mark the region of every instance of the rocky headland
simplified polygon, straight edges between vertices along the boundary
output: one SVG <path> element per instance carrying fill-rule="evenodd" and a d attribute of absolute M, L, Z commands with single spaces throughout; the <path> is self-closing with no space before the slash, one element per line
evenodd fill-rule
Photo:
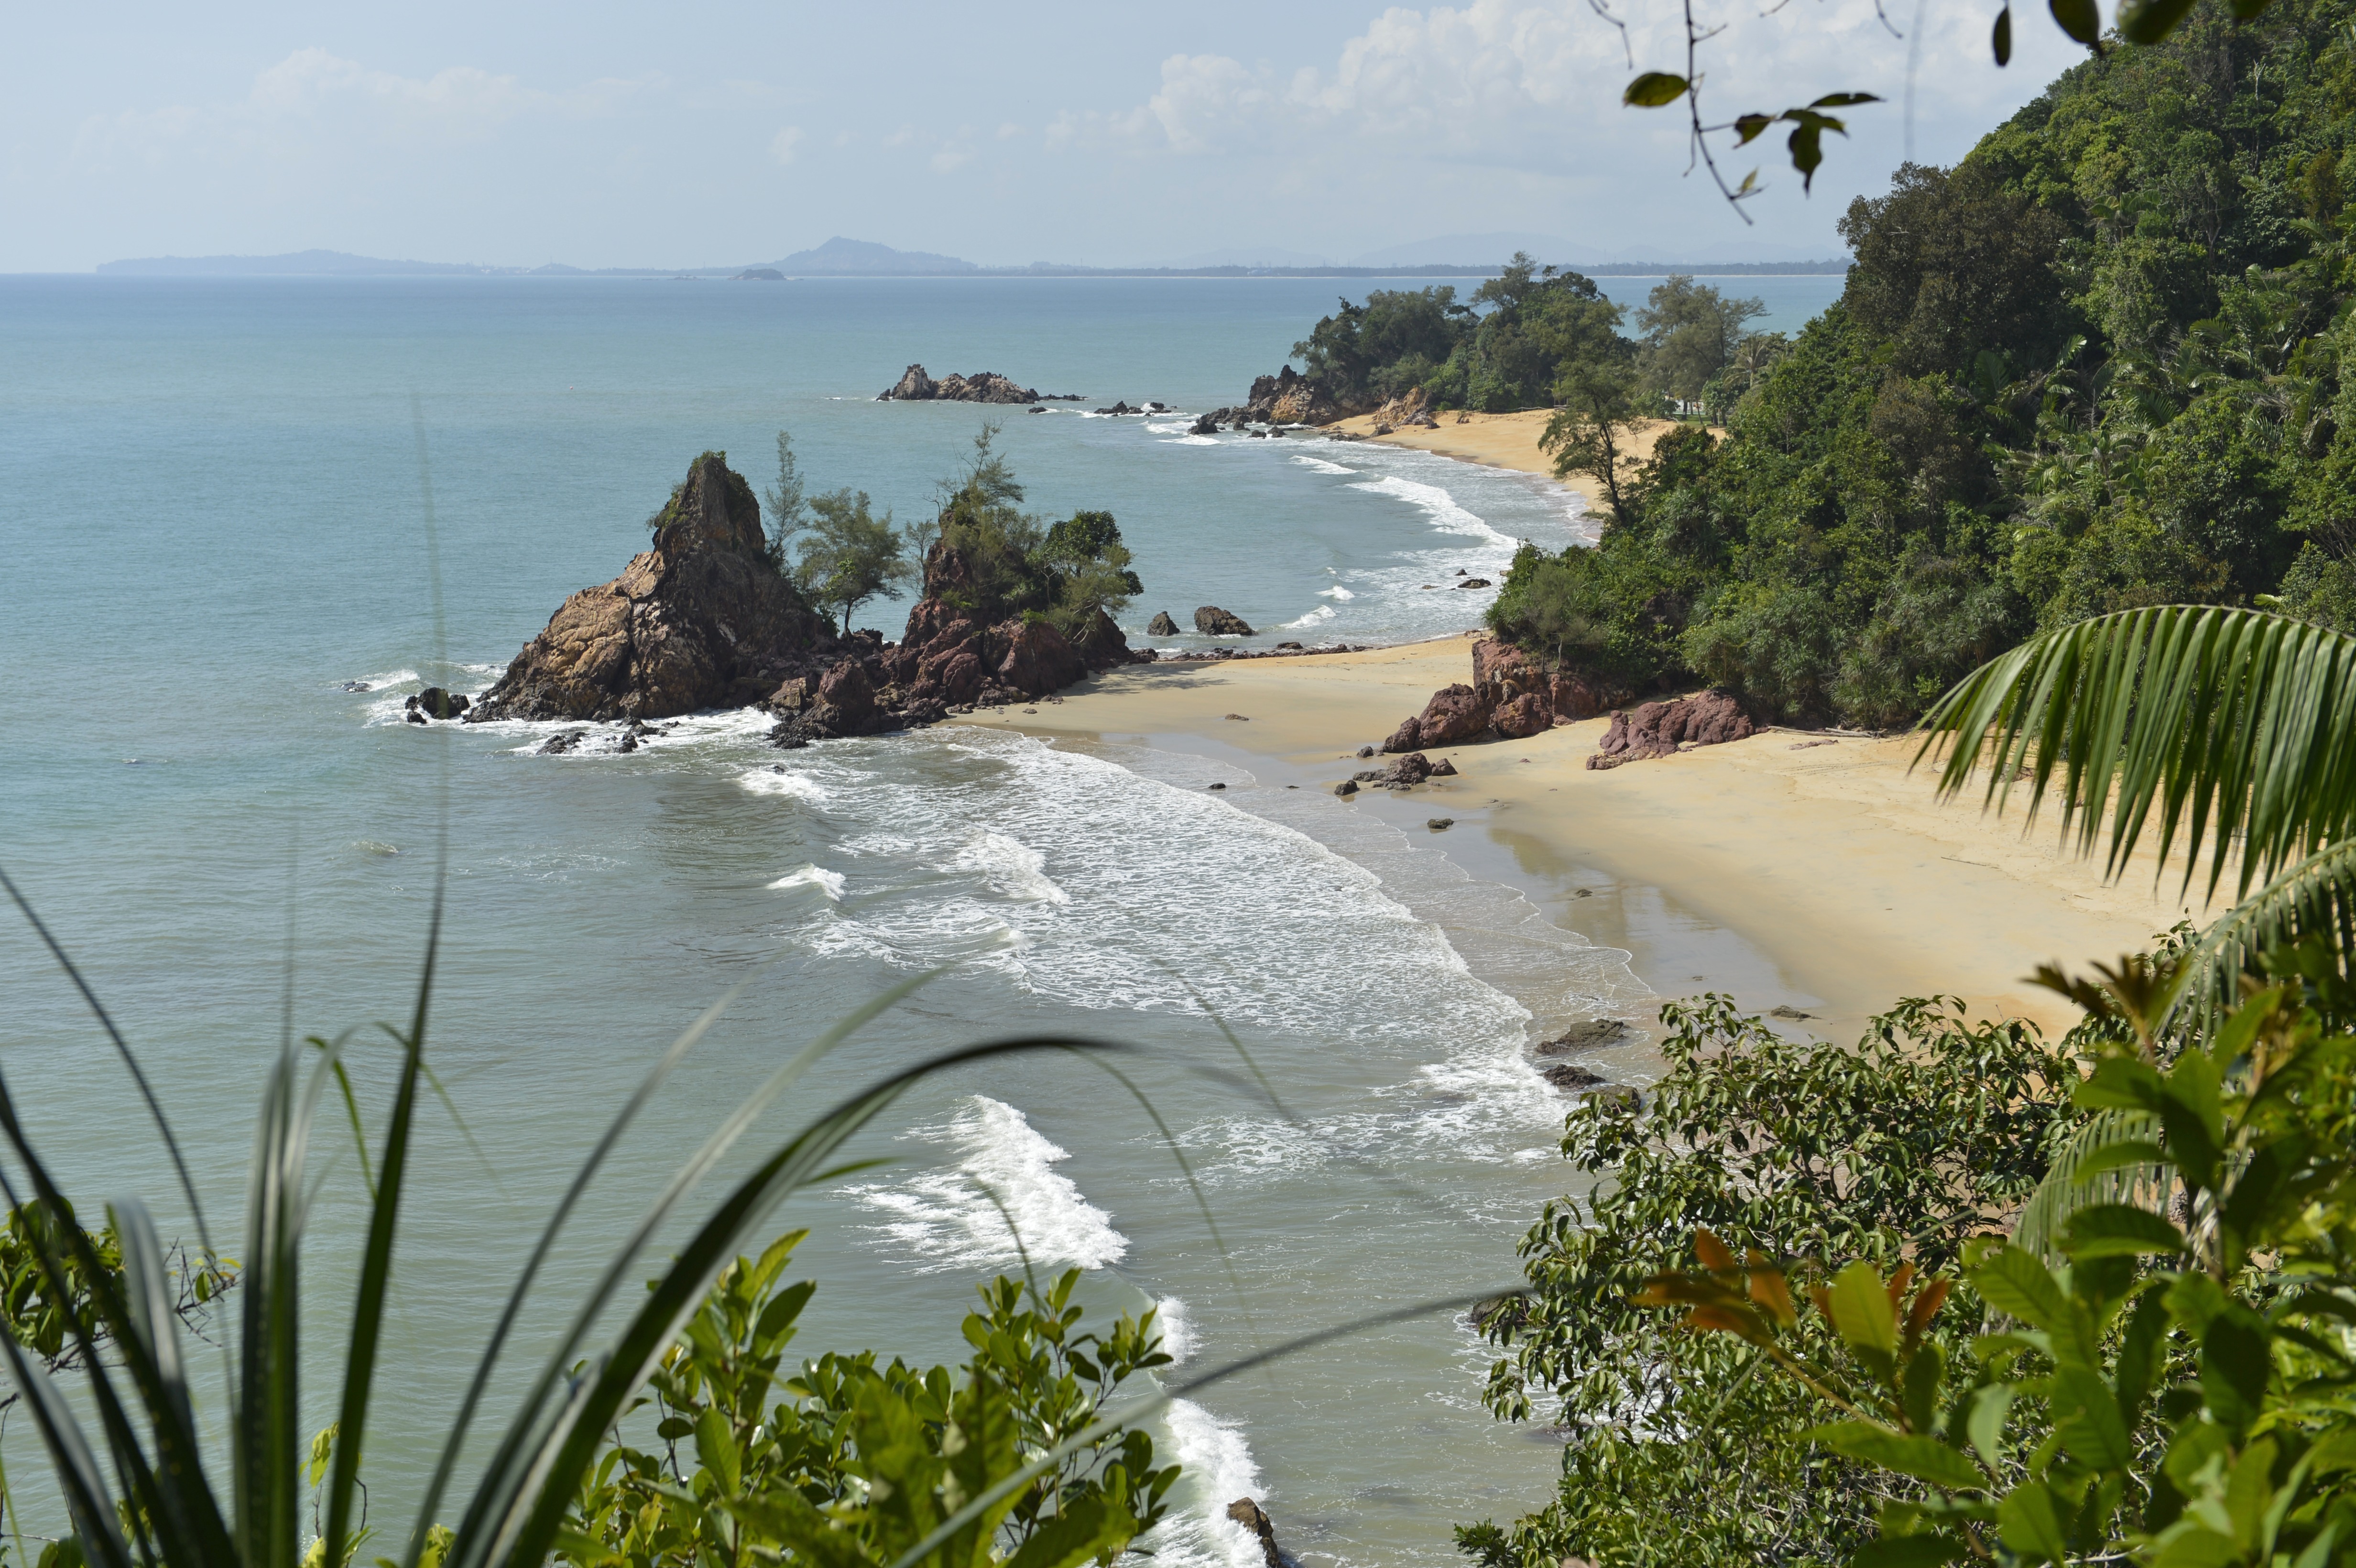
<path fill-rule="evenodd" d="M 1071 639 L 1042 615 L 1019 613 L 995 598 L 988 577 L 945 539 L 936 540 L 924 561 L 923 593 L 896 645 L 868 630 L 841 636 L 772 564 L 752 487 L 716 453 L 703 453 L 655 520 L 655 540 L 612 582 L 573 594 L 488 690 L 464 709 L 466 722 L 511 719 L 626 722 L 632 727 L 701 709 L 762 706 L 779 716 L 772 739 L 783 745 L 917 727 L 974 707 L 1034 699 L 1114 665 L 1151 660 L 1153 654 L 1130 651 L 1117 625 L 1101 610 Z"/>
<path fill-rule="evenodd" d="M 877 396 L 875 400 L 955 401 L 1005 405 L 1033 404 L 1056 400 L 1082 401 L 1081 394 L 1044 394 L 1023 387 L 996 372 L 985 371 L 968 376 L 952 374 L 936 382 L 919 363 L 909 366 L 898 382 Z"/>

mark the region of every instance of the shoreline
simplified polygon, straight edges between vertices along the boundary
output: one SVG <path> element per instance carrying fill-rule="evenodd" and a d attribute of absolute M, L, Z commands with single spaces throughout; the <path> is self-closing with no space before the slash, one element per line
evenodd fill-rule
<path fill-rule="evenodd" d="M 1440 414 L 1436 427 L 1405 426 L 1379 435 L 1374 433 L 1376 416 L 1368 413 L 1341 420 L 1321 429 L 1344 433 L 1356 440 L 1426 452 L 1460 462 L 1536 475 L 1573 489 L 1586 501 L 1586 493 L 1555 472 L 1553 456 L 1540 449 L 1537 443 L 1555 410 L 1528 410 L 1499 414 L 1472 412 Z M 1624 478 L 1633 478 L 1637 469 L 1650 459 L 1662 435 L 1679 427 L 1679 421 L 1665 420 L 1636 421 L 1621 457 Z"/>
<path fill-rule="evenodd" d="M 1537 738 L 1433 748 L 1461 773 L 1402 794 L 1371 789 L 1331 802 L 1333 811 L 1372 811 L 1413 836 L 1433 816 L 1454 819 L 1432 842 L 1472 876 L 1519 888 L 1555 923 L 1601 946 L 1628 950 L 1636 975 L 1664 1000 L 1712 989 L 1732 992 L 1746 1013 L 1784 1006 L 1806 1015 L 1804 1029 L 1845 1044 L 1901 996 L 1959 995 L 1976 1016 L 2025 1017 L 2053 1036 L 2078 1020 L 2074 1005 L 2024 980 L 2036 965 L 2053 960 L 2074 971 L 2148 946 L 2154 934 L 2202 911 L 2152 889 L 2153 862 L 2142 854 L 2117 884 L 2104 884 L 2097 863 L 2065 856 L 2051 816 L 2024 835 L 2020 808 L 1984 816 L 1974 798 L 1939 804 L 1930 776 L 1907 772 L 1917 741 L 1765 731 L 1747 740 L 1598 773 L 1583 766 L 1607 720 L 1562 725 Z M 1187 740 L 1264 760 L 1283 784 L 1324 790 L 1375 761 L 1356 759 L 1439 687 L 1469 677 L 1471 635 L 1358 653 L 1129 667 L 1066 689 L 1058 702 L 972 714 L 965 722 L 1059 741 L 1129 742 L 1185 752 Z"/>

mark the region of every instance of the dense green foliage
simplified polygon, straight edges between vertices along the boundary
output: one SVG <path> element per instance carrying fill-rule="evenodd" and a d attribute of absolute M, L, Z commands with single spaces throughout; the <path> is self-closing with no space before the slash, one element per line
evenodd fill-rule
<path fill-rule="evenodd" d="M 927 582 L 949 604 L 993 618 L 1016 614 L 1041 615 L 1069 638 L 1084 635 L 1099 612 L 1116 615 L 1142 589 L 1111 513 L 1083 510 L 1047 528 L 1021 508 L 1026 494 L 1004 457 L 993 450 L 998 426 L 991 422 L 976 436 L 973 457 L 961 475 L 943 483 L 935 528 L 937 540 L 927 568 L 951 563 L 950 581 Z"/>
<path fill-rule="evenodd" d="M 894 526 L 890 511 L 874 517 L 868 493 L 843 488 L 815 496 L 809 496 L 787 431 L 776 432 L 777 482 L 766 491 L 767 555 L 773 566 L 790 580 L 810 603 L 840 618 L 844 634 L 849 634 L 851 616 L 859 605 L 916 579 L 913 535 Z"/>
<path fill-rule="evenodd" d="M 1726 434 L 1701 460 L 1614 510 L 1594 562 L 1544 575 L 1526 560 L 1496 608 L 1499 629 L 1545 646 L 1544 621 L 1600 626 L 1623 674 L 1642 683 L 1707 681 L 1742 693 L 1763 715 L 1891 726 L 1912 719 L 1961 675 L 2029 633 L 2134 605 L 2178 602 L 2245 604 L 2275 593 L 2297 614 L 2356 626 L 2356 389 L 2341 385 L 2355 274 L 2339 168 L 2356 69 L 2348 0 L 2286 0 L 2247 27 L 2202 9 L 2164 45 L 2110 53 L 2075 68 L 1950 170 L 1905 166 L 1885 197 L 1855 202 L 1841 223 L 1856 258 L 1841 301 L 1784 345 L 1738 342 L 1710 396 Z"/>
<path fill-rule="evenodd" d="M 919 1541 L 965 1499 L 1095 1423 L 1125 1381 L 1168 1361 L 1151 1318 L 1122 1317 L 1105 1335 L 1081 1332 L 1074 1269 L 1042 1291 L 1003 1277 L 979 1287 L 984 1307 L 962 1326 L 974 1355 L 958 1373 L 830 1352 L 786 1375 L 779 1367 L 813 1284 L 782 1282 L 798 1232 L 727 1269 L 648 1381 L 656 1446 L 642 1450 L 618 1439 L 584 1479 L 575 1513 L 558 1541 L 558 1557 L 581 1568 L 746 1568 L 785 1553 L 815 1568 L 889 1562 Z M 1150 1436 L 1115 1430 L 1081 1445 L 980 1517 L 947 1557 L 957 1563 L 1034 1568 L 1091 1561 L 1108 1564 L 1161 1516 L 1175 1467 L 1154 1467 Z"/>
<path fill-rule="evenodd" d="M 2271 957 L 2272 980 L 2217 1027 L 2172 1037 L 2161 1027 L 2179 969 L 2129 965 L 2075 988 L 2124 1028 L 2097 1052 L 2073 1096 L 2108 1136 L 2072 1160 L 2072 1188 L 2132 1177 L 2126 1201 L 2075 1195 L 2062 1226 L 2039 1238 L 1984 1236 L 1966 1248 L 1960 1282 L 1933 1275 L 1911 1290 L 1916 1273 L 1803 1247 L 1793 1263 L 1773 1247 L 1739 1260 L 1706 1230 L 1694 1237 L 1699 1269 L 1665 1271 L 1641 1299 L 1681 1311 L 1683 1328 L 1719 1339 L 1809 1400 L 1816 1419 L 1786 1434 L 1870 1466 L 1893 1493 L 1858 1563 L 1934 1564 L 1981 1558 L 2029 1565 L 2129 1561 L 2159 1568 L 2339 1568 L 2356 1557 L 2356 1064 L 2343 955 L 2319 939 Z M 1968 1359 L 1953 1356 L 1940 1325 L 1971 1321 L 1985 1313 Z M 1804 1314 L 1786 1281 L 1806 1281 L 1815 1311 Z"/>
<path fill-rule="evenodd" d="M 1569 1115 L 1562 1149 L 1572 1168 L 1600 1181 L 1588 1197 L 1552 1203 L 1522 1245 L 1532 1296 L 1489 1313 L 1483 1326 L 1510 1349 L 1492 1371 L 1488 1401 L 1502 1416 L 1551 1415 L 1568 1430 L 1562 1484 L 1554 1503 L 1508 1527 L 1472 1526 L 1460 1538 L 1490 1568 L 1580 1559 L 1614 1568 L 1693 1568 L 1762 1562 L 1839 1563 L 1868 1536 L 1890 1488 L 1867 1466 L 1786 1436 L 1813 1420 L 1808 1390 L 1749 1373 L 1745 1346 L 1686 1333 L 1629 1302 L 1646 1279 L 1682 1257 L 1694 1227 L 1708 1226 L 1738 1247 L 1804 1248 L 1835 1256 L 1951 1265 L 1985 1215 L 2016 1206 L 2037 1186 L 2070 1123 L 2071 1061 L 2020 1023 L 1970 1025 L 1955 1002 L 1907 1001 L 1879 1019 L 1855 1051 L 1788 1042 L 1716 996 L 1665 1008 L 1667 1073 L 1645 1099 L 1590 1097 Z M 1956 1334 L 1950 1350 L 1967 1358 L 1968 1339 Z"/>
<path fill-rule="evenodd" d="M 1370 293 L 1363 305 L 1343 301 L 1335 314 L 1323 318 L 1292 351 L 1312 380 L 1344 407 L 1369 406 L 1419 387 L 1442 406 L 1496 411 L 1547 405 L 1563 366 L 1592 357 L 1625 358 L 1633 351 L 1617 331 L 1622 314 L 1586 276 L 1539 265 L 1519 253 L 1499 277 L 1482 283 L 1468 304 L 1457 303 L 1452 285 Z"/>

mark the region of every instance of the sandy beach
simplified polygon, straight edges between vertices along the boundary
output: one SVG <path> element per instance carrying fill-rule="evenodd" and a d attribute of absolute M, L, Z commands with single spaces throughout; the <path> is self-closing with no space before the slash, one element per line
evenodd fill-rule
<path fill-rule="evenodd" d="M 1554 474 L 1553 458 L 1537 444 L 1553 411 L 1535 410 L 1504 413 L 1446 413 L 1439 415 L 1437 428 L 1405 427 L 1379 436 L 1374 435 L 1375 415 L 1363 415 L 1337 421 L 1329 428 L 1381 443 L 1413 448 L 1464 461 L 1551 477 Z M 1667 420 L 1638 421 L 1627 436 L 1621 467 L 1627 477 L 1650 457 L 1661 435 L 1677 425 Z"/>
<path fill-rule="evenodd" d="M 1371 790 L 1333 802 L 1334 811 L 1378 811 L 1413 833 L 1433 816 L 1452 816 L 1451 856 L 1521 881 L 1560 924 L 1633 953 L 1638 974 L 1664 997 L 1728 989 L 1748 1008 L 1796 1007 L 1826 1039 L 1853 1040 L 1865 1018 L 1903 995 L 1955 994 L 1979 1013 L 2026 1017 L 2054 1031 L 2076 1021 L 2076 1008 L 2023 979 L 2041 961 L 2076 968 L 2147 945 L 2154 933 L 2199 911 L 2155 889 L 2148 861 L 2107 885 L 2098 866 L 2064 852 L 2052 816 L 2027 831 L 2019 801 L 2002 817 L 1983 814 L 1976 796 L 1941 804 L 1927 771 L 1909 773 L 1914 741 L 1823 737 L 1786 731 L 1602 772 L 1585 768 L 1607 720 L 1562 725 L 1537 738 L 1436 749 L 1461 771 L 1407 794 Z M 1363 767 L 1355 748 L 1380 740 L 1440 686 L 1470 678 L 1470 635 L 1358 654 L 1141 667 L 1112 672 L 1038 707 L 975 715 L 978 721 L 1051 737 L 1128 739 L 1253 758 L 1261 786 L 1326 790 Z"/>

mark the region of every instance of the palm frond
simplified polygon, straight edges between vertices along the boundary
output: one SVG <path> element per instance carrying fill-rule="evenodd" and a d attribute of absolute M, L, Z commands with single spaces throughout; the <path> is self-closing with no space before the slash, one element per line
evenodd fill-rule
<path fill-rule="evenodd" d="M 2205 848 L 2209 895 L 2223 882 L 2236 845 L 2242 853 L 2235 897 L 2356 827 L 2356 637 L 2261 611 L 2168 604 L 2101 616 L 2040 636 L 1982 667 L 1947 693 L 1922 721 L 1926 734 L 1917 763 L 1951 741 L 1939 777 L 1942 795 L 1959 794 L 1988 752 L 1985 802 L 2001 811 L 2018 777 L 2027 777 L 2032 823 L 2058 773 L 2064 836 L 2090 855 L 2107 832 L 2106 875 L 2119 875 L 2145 834 L 2156 827 L 2160 862 L 2180 846 L 2189 890 Z"/>
<path fill-rule="evenodd" d="M 2333 844 L 2300 860 L 2211 923 L 2185 956 L 2191 974 L 2177 1004 L 2178 1015 L 2191 1013 L 2196 1021 L 2211 1022 L 2241 1000 L 2240 982 L 2259 955 L 2316 933 L 2327 937 L 2333 954 L 2356 953 L 2356 839 Z"/>
<path fill-rule="evenodd" d="M 2059 1150 L 2019 1215 L 2012 1236 L 2015 1243 L 2052 1262 L 2064 1261 L 2059 1245 L 2072 1215 L 2097 1204 L 2122 1203 L 2152 1208 L 2166 1198 L 2166 1172 L 2148 1161 L 2125 1165 L 2110 1163 L 2157 1142 L 2160 1135 L 2158 1118 L 2141 1110 L 2103 1109 L 2078 1125 Z"/>

